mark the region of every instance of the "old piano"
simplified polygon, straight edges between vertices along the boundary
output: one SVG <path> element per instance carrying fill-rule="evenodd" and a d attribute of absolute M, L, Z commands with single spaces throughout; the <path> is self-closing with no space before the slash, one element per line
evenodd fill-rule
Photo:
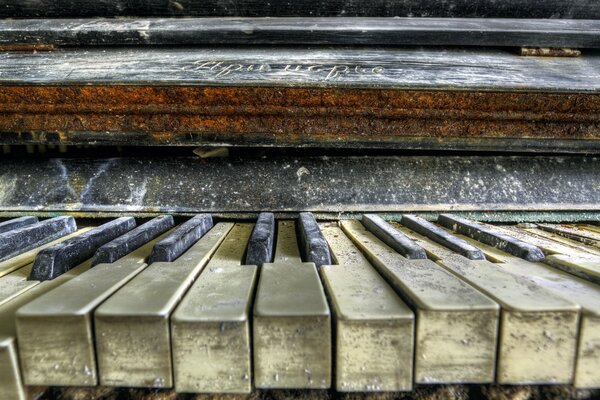
<path fill-rule="evenodd" d="M 0 400 L 51 399 L 205 399 L 226 397 L 264 399 L 591 399 L 600 397 L 600 133 L 600 2 L 587 0 L 333 0 L 203 0 L 1 0 L 0 9 Z"/>

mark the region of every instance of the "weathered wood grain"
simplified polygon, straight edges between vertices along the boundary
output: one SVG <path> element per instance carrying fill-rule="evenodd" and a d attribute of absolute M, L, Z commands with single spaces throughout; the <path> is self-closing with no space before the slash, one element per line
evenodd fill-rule
<path fill-rule="evenodd" d="M 165 213 L 204 212 L 296 212 L 301 211 L 324 212 L 371 212 L 542 211 L 600 212 L 600 158 L 572 157 L 546 157 L 434 156 L 408 157 L 331 157 L 218 159 L 204 160 L 176 157 L 144 159 L 121 158 L 101 159 L 44 159 L 4 160 L 0 165 L 0 211 L 138 212 Z M 260 182 L 261 191 L 248 182 Z"/>
<path fill-rule="evenodd" d="M 258 16 L 265 17 L 286 16 L 374 16 L 455 17 L 546 18 L 598 18 L 600 14 L 600 4 L 592 0 L 545 0 L 541 1 L 529 0 L 443 0 L 377 0 L 373 1 L 363 0 L 273 0 L 269 1 L 253 0 L 231 0 L 227 1 L 213 0 L 77 0 L 63 1 L 41 0 L 4 0 L 0 12 L 0 17 L 26 17 L 113 16 Z"/>
<path fill-rule="evenodd" d="M 333 18 L 305 17 L 299 18 L 154 18 L 147 19 L 133 18 L 105 19 L 46 19 L 0 20 L 0 45 L 23 44 L 71 46 L 105 45 L 219 45 L 223 44 L 260 45 L 302 44 L 307 45 L 435 45 L 494 46 L 600 48 L 600 20 L 544 19 L 450 18 Z"/>

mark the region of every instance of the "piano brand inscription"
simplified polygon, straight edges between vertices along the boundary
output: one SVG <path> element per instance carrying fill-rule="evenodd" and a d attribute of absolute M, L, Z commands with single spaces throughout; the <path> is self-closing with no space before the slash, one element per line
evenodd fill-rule
<path fill-rule="evenodd" d="M 191 70 L 196 71 L 207 71 L 213 73 L 215 77 L 220 78 L 236 74 L 246 73 L 275 73 L 279 72 L 288 73 L 297 73 L 321 76 L 325 80 L 333 80 L 348 75 L 375 75 L 382 74 L 385 69 L 381 66 L 371 66 L 344 64 L 277 64 L 277 65 L 261 63 L 235 63 L 220 61 L 200 61 L 195 63 Z"/>

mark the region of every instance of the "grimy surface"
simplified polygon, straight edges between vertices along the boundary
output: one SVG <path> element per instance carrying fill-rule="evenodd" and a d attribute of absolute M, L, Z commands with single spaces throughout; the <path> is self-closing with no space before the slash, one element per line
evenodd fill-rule
<path fill-rule="evenodd" d="M 455 45 L 470 46 L 508 46 L 594 48 L 600 47 L 600 20 L 542 19 L 421 18 L 308 18 L 185 18 L 149 19 L 129 18 L 107 19 L 28 19 L 0 20 L 0 45 L 24 44 L 70 46 L 113 45 L 280 45 Z"/>
<path fill-rule="evenodd" d="M 502 1 L 486 0 L 417 0 L 399 1 L 379 0 L 375 1 L 361 0 L 300 0 L 296 1 L 276 0 L 266 2 L 259 0 L 235 0 L 229 1 L 209 0 L 205 1 L 189 0 L 168 1 L 158 0 L 76 0 L 55 2 L 44 0 L 4 0 L 0 13 L 0 17 L 41 17 L 45 18 L 56 17 L 82 16 L 86 17 L 137 16 L 251 16 L 255 17 L 296 16 L 362 16 L 413 17 L 468 17 L 571 18 L 600 19 L 600 6 L 597 2 L 588 0 L 545 0 L 541 1 L 527 0 L 506 0 Z"/>
<path fill-rule="evenodd" d="M 214 159 L 199 162 L 194 158 L 39 159 L 17 161 L 5 160 L 0 165 L 0 189 L 4 194 L 0 199 L 0 210 L 7 212 L 22 212 L 51 213 L 55 211 L 120 213 L 135 212 L 158 213 L 162 212 L 183 213 L 197 212 L 238 213 L 254 213 L 262 211 L 287 212 L 307 211 L 336 214 L 340 212 L 443 212 L 451 209 L 455 211 L 514 212 L 545 212 L 562 210 L 561 219 L 570 211 L 579 220 L 600 211 L 600 191 L 595 189 L 600 181 L 600 159 L 587 157 L 461 157 L 337 157 Z M 247 182 L 260 182 L 263 189 L 259 191 Z M 425 181 L 429 189 L 422 190 Z M 71 182 L 82 182 L 77 187 Z"/>

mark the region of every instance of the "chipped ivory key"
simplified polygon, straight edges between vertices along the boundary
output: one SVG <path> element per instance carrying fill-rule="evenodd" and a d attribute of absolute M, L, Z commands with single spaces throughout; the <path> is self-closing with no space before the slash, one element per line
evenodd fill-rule
<path fill-rule="evenodd" d="M 329 309 L 315 264 L 301 262 L 293 221 L 280 221 L 278 225 L 278 237 L 274 264 L 263 264 L 258 285 L 254 309 L 253 327 L 255 386 L 259 388 L 329 388 L 331 384 L 331 323 Z"/>
<path fill-rule="evenodd" d="M 498 348 L 497 382 L 503 384 L 555 384 L 572 382 L 576 350 L 580 306 L 557 295 L 530 280 L 508 272 L 497 265 L 485 260 L 470 260 L 451 251 L 414 232 L 402 229 L 429 253 L 434 255 L 439 264 L 496 300 L 501 306 L 500 334 Z"/>
<path fill-rule="evenodd" d="M 19 353 L 24 373 L 24 380 L 27 385 L 90 386 L 97 385 L 97 370 L 93 339 L 92 314 L 94 309 L 113 293 L 146 267 L 145 260 L 148 256 L 155 241 L 151 241 L 113 263 L 98 264 L 89 270 L 28 304 L 17 312 L 17 327 L 19 346 Z"/>
<path fill-rule="evenodd" d="M 224 223 L 216 226 L 185 253 L 172 262 L 156 262 L 151 264 L 120 289 L 94 311 L 94 326 L 100 385 L 109 386 L 144 387 L 172 387 L 171 345 L 169 316 L 200 271 L 204 268 L 210 257 L 232 227 L 231 223 Z"/>
<path fill-rule="evenodd" d="M 326 226 L 321 229 L 324 236 L 338 265 L 330 265 L 322 266 L 320 272 L 329 297 L 335 318 L 335 386 L 337 391 L 399 391 L 412 389 L 414 348 L 413 334 L 415 321 L 414 314 L 346 236 L 338 226 Z"/>
<path fill-rule="evenodd" d="M 411 305 L 415 311 L 417 321 L 415 335 L 415 383 L 485 383 L 494 381 L 499 310 L 498 304 L 431 260 L 409 260 L 386 245 L 357 221 L 341 221 L 341 226 L 374 266 Z"/>
<path fill-rule="evenodd" d="M 228 393 L 250 393 L 252 388 L 250 313 L 258 267 L 251 265 L 241 265 L 253 224 L 236 224 L 230 232 L 172 315 L 171 324 L 175 388 L 177 392 Z"/>

